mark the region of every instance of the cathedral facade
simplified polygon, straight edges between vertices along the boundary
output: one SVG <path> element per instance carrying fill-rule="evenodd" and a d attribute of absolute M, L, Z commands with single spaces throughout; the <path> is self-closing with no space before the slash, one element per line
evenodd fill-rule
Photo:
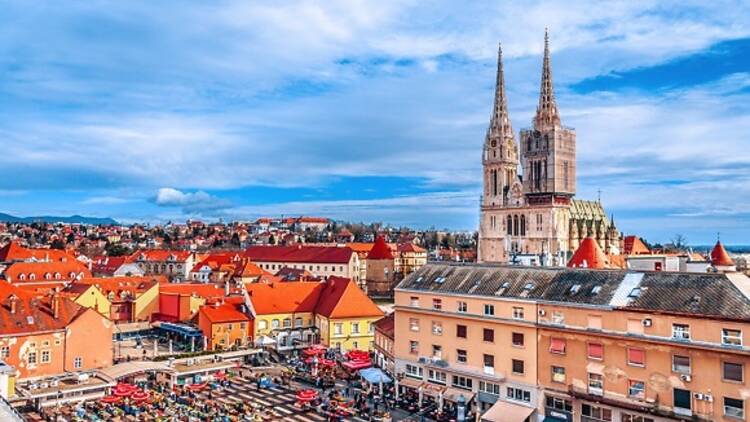
<path fill-rule="evenodd" d="M 519 262 L 519 257 L 543 265 L 564 265 L 583 239 L 593 237 L 605 253 L 618 254 L 622 237 L 611 220 L 606 215 L 600 201 L 585 201 L 574 199 L 576 191 L 576 130 L 562 125 L 554 94 L 548 36 L 546 32 L 539 102 L 531 128 L 521 130 L 517 141 L 510 121 L 505 90 L 502 51 L 498 51 L 497 77 L 493 110 L 482 153 L 483 171 L 483 187 L 479 235 L 478 258 L 480 262 Z"/>

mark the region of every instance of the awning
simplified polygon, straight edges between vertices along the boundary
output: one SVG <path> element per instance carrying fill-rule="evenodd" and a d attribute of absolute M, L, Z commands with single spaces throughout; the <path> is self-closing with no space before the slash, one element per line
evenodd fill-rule
<path fill-rule="evenodd" d="M 417 389 L 421 386 L 422 382 L 421 380 L 418 380 L 406 377 L 399 381 L 399 386 L 403 386 L 408 388 Z"/>
<path fill-rule="evenodd" d="M 435 398 L 438 398 L 440 394 L 444 391 L 445 391 L 445 387 L 428 383 L 423 383 L 422 388 L 425 395 Z"/>
<path fill-rule="evenodd" d="M 528 407 L 499 400 L 485 413 L 481 417 L 481 422 L 524 422 L 535 410 L 534 408 Z"/>
<path fill-rule="evenodd" d="M 372 368 L 363 369 L 358 372 L 367 382 L 371 384 L 388 383 L 392 382 L 392 379 L 380 369 L 371 367 Z"/>
<path fill-rule="evenodd" d="M 443 394 L 444 399 L 452 402 L 457 403 L 459 397 L 463 396 L 466 404 L 472 401 L 475 395 L 473 392 L 449 387 L 447 387 Z"/>
<path fill-rule="evenodd" d="M 263 335 L 259 336 L 256 340 L 256 344 L 260 346 L 264 346 L 276 344 L 276 340 L 267 336 Z"/>

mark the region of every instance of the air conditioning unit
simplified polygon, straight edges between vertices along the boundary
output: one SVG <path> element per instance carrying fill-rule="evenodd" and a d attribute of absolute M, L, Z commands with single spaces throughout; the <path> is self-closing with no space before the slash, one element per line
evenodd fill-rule
<path fill-rule="evenodd" d="M 28 386 L 29 391 L 30 390 L 35 390 L 39 388 L 38 384 L 34 383 L 33 383 Z"/>
<path fill-rule="evenodd" d="M 705 394 L 704 396 L 704 400 L 710 403 L 714 402 L 713 401 L 713 398 L 711 394 Z"/>
<path fill-rule="evenodd" d="M 49 383 L 47 382 L 43 382 L 41 383 L 40 384 L 40 388 L 44 389 L 49 388 Z"/>
<path fill-rule="evenodd" d="M 546 311 L 543 309 L 539 309 L 538 313 L 540 317 L 541 316 L 545 316 L 546 315 Z"/>
<path fill-rule="evenodd" d="M 80 384 L 81 383 L 88 381 L 89 377 L 90 377 L 88 373 L 79 373 L 77 376 L 77 380 Z"/>
<path fill-rule="evenodd" d="M 691 382 L 692 378 L 691 375 L 683 374 L 681 376 L 680 374 L 680 379 L 685 382 Z"/>
<path fill-rule="evenodd" d="M 648 318 L 642 320 L 642 325 L 645 327 L 651 327 L 652 325 L 652 319 Z"/>
<path fill-rule="evenodd" d="M 702 400 L 704 399 L 704 395 L 701 393 L 694 393 L 693 396 L 696 400 Z"/>
<path fill-rule="evenodd" d="M 419 357 L 418 362 L 421 364 L 426 364 L 430 363 L 430 359 L 426 357 Z"/>

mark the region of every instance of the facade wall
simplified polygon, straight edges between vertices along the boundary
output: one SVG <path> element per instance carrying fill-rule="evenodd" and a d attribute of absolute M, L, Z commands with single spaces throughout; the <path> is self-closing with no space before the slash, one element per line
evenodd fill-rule
<path fill-rule="evenodd" d="M 352 253 L 352 257 L 348 263 L 322 263 L 300 262 L 280 262 L 254 261 L 259 267 L 274 274 L 282 268 L 304 269 L 317 276 L 323 277 L 327 278 L 333 276 L 349 278 L 358 283 L 360 278 L 359 260 L 356 253 Z"/>
<path fill-rule="evenodd" d="M 92 285 L 82 294 L 75 299 L 75 302 L 80 305 L 85 307 L 94 309 L 101 314 L 106 316 L 110 315 L 110 302 L 106 296 L 95 286 Z"/>
<path fill-rule="evenodd" d="M 65 356 L 64 363 L 66 371 L 81 371 L 112 366 L 114 349 L 113 342 L 114 323 L 92 310 L 87 310 L 70 324 L 67 328 L 65 347 Z"/>
<path fill-rule="evenodd" d="M 327 345 L 343 352 L 356 349 L 369 351 L 374 349 L 374 324 L 380 317 L 371 318 L 327 319 L 321 316 L 321 321 L 325 320 L 325 322 L 328 328 L 327 335 L 323 341 Z M 355 331 L 355 324 L 358 328 Z"/>
<path fill-rule="evenodd" d="M 382 260 L 367 259 L 367 277 L 366 279 L 367 293 L 371 295 L 386 295 L 390 294 L 394 284 L 395 276 L 394 259 L 380 259 Z"/>
<path fill-rule="evenodd" d="M 133 319 L 136 321 L 147 321 L 151 319 L 151 314 L 159 312 L 159 286 L 157 282 L 153 287 L 139 295 L 134 302 L 134 312 Z"/>
<path fill-rule="evenodd" d="M 228 349 L 234 346 L 240 347 L 244 347 L 252 343 L 252 323 L 249 321 L 239 321 L 216 323 L 207 322 L 200 324 L 202 330 L 206 329 L 205 333 L 210 333 L 207 344 L 210 350 L 215 350 Z M 198 319 L 205 320 L 201 315 Z"/>
<path fill-rule="evenodd" d="M 56 331 L 29 335 L 5 336 L 0 339 L 0 355 L 5 362 L 17 369 L 19 379 L 44 377 L 64 373 L 65 333 L 61 330 Z M 47 353 L 50 361 L 43 361 L 42 354 Z"/>

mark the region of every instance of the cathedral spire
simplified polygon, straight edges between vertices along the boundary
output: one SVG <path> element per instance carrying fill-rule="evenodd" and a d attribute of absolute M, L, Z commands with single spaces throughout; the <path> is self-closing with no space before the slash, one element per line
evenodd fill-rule
<path fill-rule="evenodd" d="M 549 41 L 549 37 L 547 29 L 545 27 L 545 42 L 543 64 L 539 102 L 534 121 L 534 125 L 536 129 L 552 126 L 560 126 L 560 119 L 554 95 L 550 58 Z"/>
<path fill-rule="evenodd" d="M 501 44 L 498 44 L 498 60 L 497 65 L 496 88 L 493 111 L 488 132 L 488 138 L 513 139 L 513 131 L 508 112 L 507 98 L 505 92 L 504 73 L 502 59 L 502 49 Z"/>

